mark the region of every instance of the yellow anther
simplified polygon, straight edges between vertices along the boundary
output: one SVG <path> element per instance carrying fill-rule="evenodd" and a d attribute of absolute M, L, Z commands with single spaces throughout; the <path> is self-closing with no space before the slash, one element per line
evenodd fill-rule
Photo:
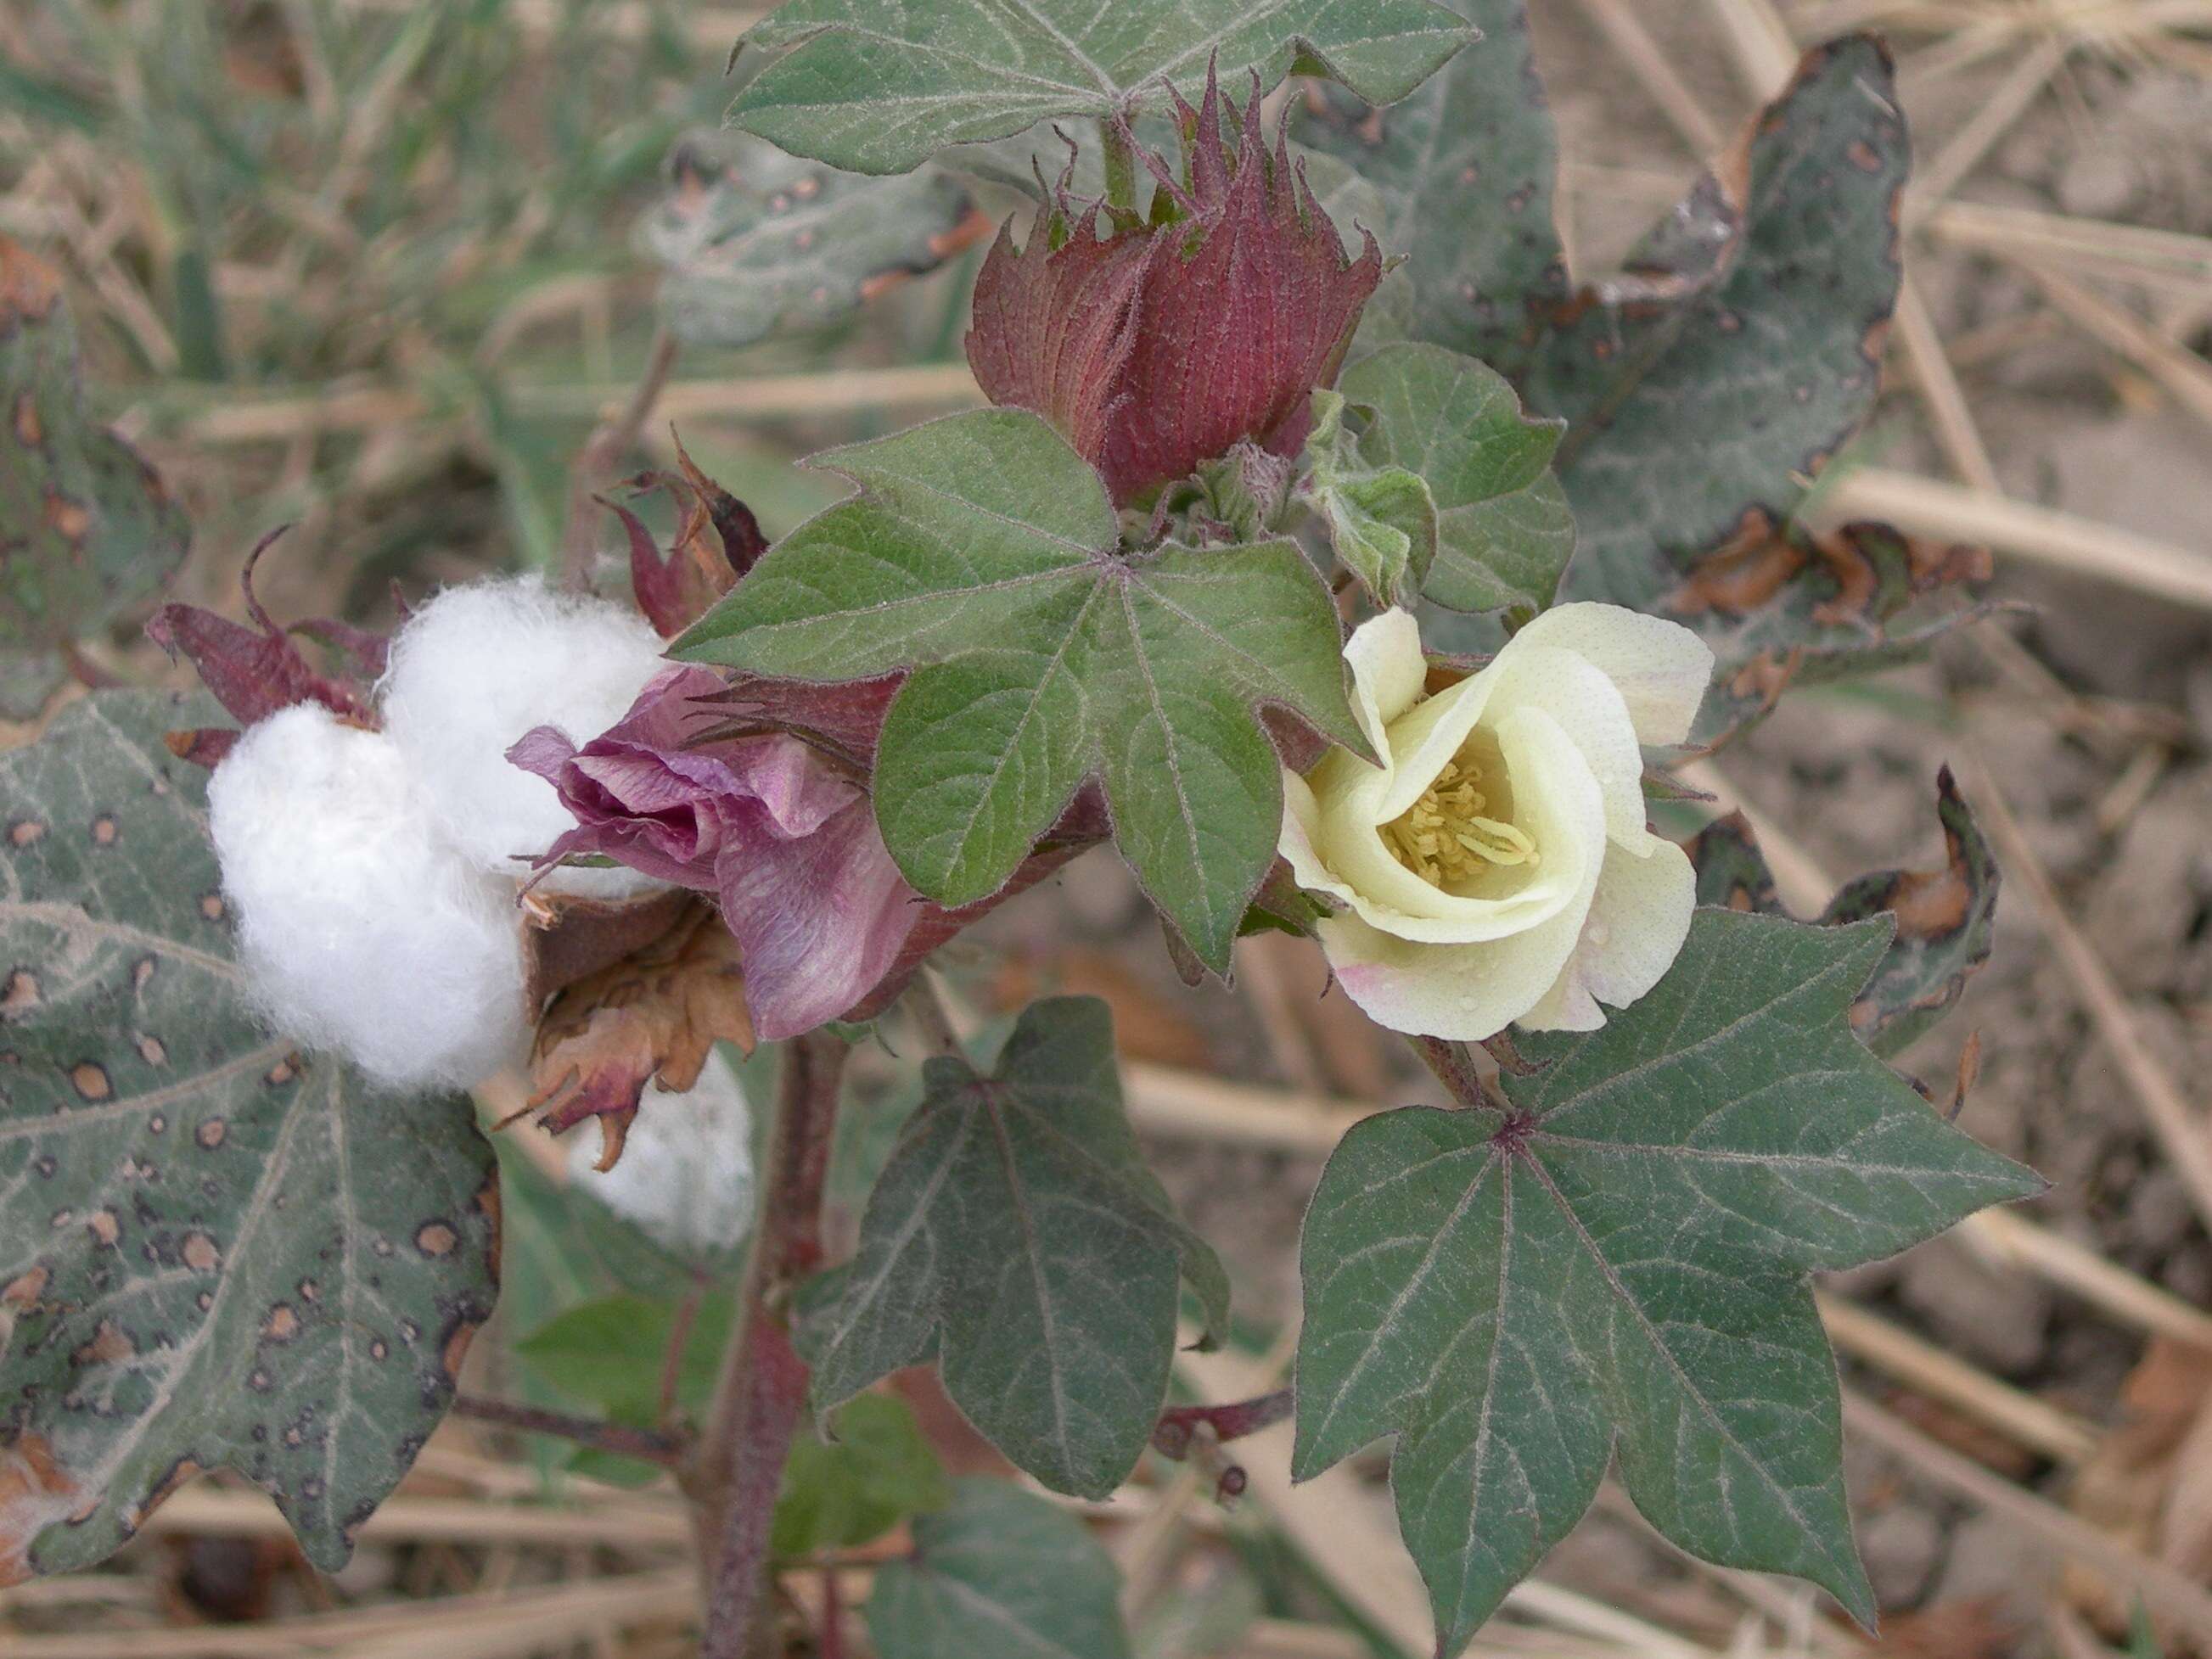
<path fill-rule="evenodd" d="M 1488 801 L 1480 789 L 1480 772 L 1472 763 L 1448 763 L 1434 782 L 1408 810 L 1379 830 L 1385 846 L 1403 866 L 1434 885 L 1469 878 L 1492 866 L 1534 866 L 1540 859 L 1534 840 L 1516 825 L 1480 815 Z"/>

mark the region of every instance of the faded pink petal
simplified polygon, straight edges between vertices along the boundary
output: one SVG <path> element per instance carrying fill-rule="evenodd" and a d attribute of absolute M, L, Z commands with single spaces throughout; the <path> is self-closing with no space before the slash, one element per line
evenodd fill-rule
<path fill-rule="evenodd" d="M 720 858 L 720 903 L 725 921 L 737 940 L 756 1030 L 764 1041 L 790 1037 L 838 1017 L 861 1000 L 888 973 L 924 908 L 892 860 L 878 831 L 870 802 L 855 793 L 851 803 L 808 836 L 732 838 Z"/>
<path fill-rule="evenodd" d="M 575 854 L 603 854 L 652 876 L 720 895 L 725 921 L 738 942 L 749 1005 L 759 1035 L 771 1040 L 796 1035 L 836 1017 L 861 999 L 890 969 L 923 909 L 884 848 L 866 793 L 796 737 L 780 732 L 731 732 L 727 685 L 713 671 L 684 665 L 658 675 L 621 722 L 579 747 L 553 728 L 539 727 L 513 746 L 510 761 L 550 781 L 578 823 L 547 852 L 544 862 Z"/>

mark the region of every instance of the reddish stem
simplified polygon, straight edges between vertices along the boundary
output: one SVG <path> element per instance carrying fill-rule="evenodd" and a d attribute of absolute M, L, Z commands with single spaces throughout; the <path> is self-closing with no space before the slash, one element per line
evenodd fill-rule
<path fill-rule="evenodd" d="M 823 1571 L 823 1612 L 818 1636 L 817 1659 L 846 1659 L 842 1608 L 836 1570 L 831 1566 Z"/>
<path fill-rule="evenodd" d="M 453 1401 L 452 1415 L 524 1431 L 552 1435 L 597 1449 L 673 1468 L 682 1461 L 682 1446 L 674 1437 L 651 1431 L 586 1419 L 526 1406 L 463 1395 Z"/>
<path fill-rule="evenodd" d="M 689 1293 L 677 1309 L 664 1358 L 658 1395 L 658 1419 L 665 1425 L 674 1415 L 678 1401 L 683 1362 L 706 1292 L 703 1284 Z"/>
<path fill-rule="evenodd" d="M 1182 1461 L 1188 1452 L 1200 1427 L 1209 1428 L 1216 1443 L 1229 1442 L 1261 1431 L 1290 1416 L 1295 1406 L 1294 1389 L 1287 1386 L 1254 1398 L 1220 1405 L 1171 1407 L 1163 1412 L 1154 1430 L 1152 1443 L 1155 1449 L 1172 1460 Z"/>
<path fill-rule="evenodd" d="M 816 1031 L 786 1045 L 752 1250 L 740 1304 L 745 1311 L 726 1357 L 704 1438 L 685 1482 L 695 1503 L 708 1587 L 702 1659 L 742 1659 L 771 1651 L 775 1626 L 769 1547 L 775 1502 L 802 1410 L 809 1372 L 791 1344 L 785 1311 L 793 1284 L 820 1261 L 822 1194 L 848 1047 L 840 1038 Z"/>
<path fill-rule="evenodd" d="M 1481 1075 L 1468 1048 L 1461 1043 L 1424 1036 L 1409 1037 L 1409 1044 L 1459 1104 L 1471 1109 L 1492 1105 Z"/>

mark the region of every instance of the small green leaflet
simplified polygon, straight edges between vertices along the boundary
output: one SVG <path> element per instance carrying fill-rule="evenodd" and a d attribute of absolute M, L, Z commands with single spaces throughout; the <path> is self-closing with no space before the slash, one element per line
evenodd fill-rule
<path fill-rule="evenodd" d="M 1364 463 L 1360 445 L 1341 425 L 1347 400 L 1340 392 L 1323 390 L 1314 393 L 1315 422 L 1305 448 L 1310 470 L 1304 489 L 1319 514 L 1336 557 L 1360 582 L 1379 607 L 1410 605 L 1429 574 L 1437 546 L 1437 510 L 1428 484 L 1420 476 L 1401 466 L 1374 467 Z"/>
<path fill-rule="evenodd" d="M 834 1407 L 888 1373 L 937 1353 L 947 1392 L 980 1431 L 1019 1466 L 1054 1490 L 1099 1498 L 1117 1487 L 1144 1449 L 1163 1403 L 1176 1338 L 1179 1273 L 1199 1292 L 1211 1330 L 1225 1327 L 1229 1286 L 1214 1253 L 1176 1218 L 1164 1189 L 1144 1164 L 1123 1110 L 1107 1006 L 1094 998 L 1054 998 L 1030 1006 L 988 1076 L 961 1060 L 933 1057 L 923 1067 L 927 1091 L 871 1195 L 842 1297 L 810 1342 L 817 1411 Z"/>
<path fill-rule="evenodd" d="M 1256 70 L 1269 87 L 1291 71 L 1331 76 L 1375 103 L 1403 97 L 1474 36 L 1459 17 L 1427 0 L 791 0 L 745 34 L 746 46 L 796 48 L 752 80 L 731 106 L 731 123 L 793 152 L 858 173 L 906 172 L 950 144 L 1003 137 L 1044 119 L 1123 112 L 1167 82 L 1194 98 L 1212 63 L 1232 88 Z"/>
<path fill-rule="evenodd" d="M 969 1477 L 956 1483 L 951 1507 L 915 1522 L 914 1557 L 878 1570 L 865 1612 L 871 1640 L 883 1659 L 1128 1659 L 1130 1647 L 1117 1607 L 1121 1578 L 1112 1559 L 1081 1521 L 1046 1500 L 998 1480 Z"/>
<path fill-rule="evenodd" d="M 85 405 L 76 331 L 62 297 L 58 276 L 42 262 L 0 236 L 0 523 L 7 531 L 0 539 L 0 718 L 28 720 L 67 674 L 66 651 L 73 641 L 155 592 L 185 556 L 190 526 L 154 471 L 127 442 L 94 422 Z"/>
<path fill-rule="evenodd" d="M 833 1414 L 826 1440 L 802 1430 L 792 1449 L 774 1519 L 772 1541 L 775 1553 L 787 1559 L 870 1543 L 908 1517 L 944 1510 L 952 1500 L 952 1488 L 937 1455 L 921 1432 L 912 1411 L 902 1401 L 886 1394 L 867 1393 L 854 1398 Z"/>
<path fill-rule="evenodd" d="M 1510 386 L 1495 371 L 1474 359 L 1434 345 L 1405 343 L 1387 347 L 1358 362 L 1340 378 L 1342 397 L 1372 411 L 1373 420 L 1360 442 L 1361 452 L 1375 466 L 1407 470 L 1425 480 L 1436 513 L 1436 551 L 1421 583 L 1422 597 L 1459 611 L 1489 611 L 1513 606 L 1539 611 L 1551 603 L 1575 545 L 1575 524 L 1551 465 L 1565 422 L 1528 418 Z"/>
<path fill-rule="evenodd" d="M 680 657 L 811 679 L 857 679 L 912 666 L 884 726 L 874 779 L 875 810 L 887 844 L 909 883 L 929 898 L 954 908 L 997 891 L 1086 781 L 1102 781 L 1118 846 L 1156 904 L 1211 969 L 1225 974 L 1238 923 L 1274 856 L 1282 811 L 1280 763 L 1252 708 L 1269 703 L 1291 712 L 1340 744 L 1368 752 L 1346 700 L 1340 626 L 1327 590 L 1303 552 L 1288 539 L 1200 551 L 1174 544 L 1127 554 L 1098 476 L 1041 417 L 1021 410 L 988 410 L 953 416 L 817 458 L 864 492 L 801 525 L 672 648 Z"/>
<path fill-rule="evenodd" d="M 40 744 L 0 757 L 0 1580 L 90 1565 L 120 1547 L 173 1487 L 198 1470 L 232 1468 L 272 1492 L 312 1562 L 333 1571 L 349 1556 L 353 1533 L 400 1478 L 444 1412 L 469 1334 L 491 1311 L 497 1207 L 491 1155 L 465 1096 L 382 1094 L 331 1056 L 302 1057 L 258 1024 L 241 982 L 204 821 L 204 775 L 167 754 L 161 732 L 221 719 L 210 698 L 102 692 L 64 709 Z"/>
<path fill-rule="evenodd" d="M 749 344 L 781 330 L 824 325 L 851 313 L 889 282 L 933 270 L 964 243 L 957 234 L 973 210 L 962 187 L 938 172 L 889 179 L 856 175 L 798 158 L 743 134 L 725 131 L 689 135 L 671 156 L 669 191 L 639 224 L 639 241 L 664 268 L 659 305 L 672 332 L 689 344 L 730 348 Z"/>
<path fill-rule="evenodd" d="M 1444 0 L 1483 35 L 1403 100 L 1377 110 L 1334 87 L 1297 106 L 1291 131 L 1300 142 L 1355 167 L 1380 194 L 1385 211 L 1365 221 L 1385 248 L 1406 261 L 1382 285 L 1362 324 L 1363 344 L 1401 333 L 1463 351 L 1516 375 L 1543 313 L 1571 295 L 1564 257 L 1552 217 L 1557 153 L 1553 125 L 1534 60 L 1523 0 Z M 1377 313 L 1401 307 L 1409 315 L 1389 334 L 1377 331 Z"/>
<path fill-rule="evenodd" d="M 1656 989 L 1593 1035 L 1531 1034 L 1519 1040 L 1537 1075 L 1506 1078 L 1502 1109 L 1392 1111 L 1353 1127 L 1327 1167 L 1306 1223 L 1294 1474 L 1307 1478 L 1386 1433 L 1398 1435 L 1391 1476 L 1403 1535 L 1431 1590 L 1442 1654 L 1455 1653 L 1588 1508 L 1613 1452 L 1632 1498 L 1661 1533 L 1702 1559 L 1812 1578 L 1869 1624 L 1874 1601 L 1853 1545 L 1842 1479 L 1839 1388 L 1807 1275 L 1893 1255 L 1988 1205 L 2035 1194 L 2038 1178 L 1953 1128 L 1851 1036 L 1847 1010 L 1889 945 L 1885 921 L 1826 928 L 1723 910 L 1700 910 L 1675 966 Z"/>

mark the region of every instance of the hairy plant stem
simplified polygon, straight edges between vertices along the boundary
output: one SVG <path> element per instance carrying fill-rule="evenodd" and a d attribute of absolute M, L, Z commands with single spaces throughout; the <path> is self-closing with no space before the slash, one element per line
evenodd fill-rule
<path fill-rule="evenodd" d="M 957 1058 L 963 1057 L 965 1050 L 943 999 L 927 968 L 917 972 L 901 999 L 901 1006 L 931 1054 Z"/>
<path fill-rule="evenodd" d="M 1466 1044 L 1422 1036 L 1408 1036 L 1408 1043 L 1431 1072 L 1443 1083 L 1456 1104 L 1474 1109 L 1495 1104 Z"/>
<path fill-rule="evenodd" d="M 592 1449 L 672 1468 L 683 1462 L 683 1447 L 674 1437 L 651 1431 L 507 1402 L 463 1395 L 456 1397 L 450 1408 L 453 1416 L 520 1431 L 562 1437 Z"/>
<path fill-rule="evenodd" d="M 598 507 L 593 497 L 608 482 L 623 456 L 636 441 L 674 370 L 678 348 L 675 337 L 665 326 L 657 327 L 649 346 L 647 362 L 627 403 L 617 416 L 597 427 L 586 441 L 571 469 L 561 556 L 562 585 L 574 592 L 588 587 Z"/>
<path fill-rule="evenodd" d="M 703 1659 L 761 1659 L 775 1652 L 775 1619 L 769 1555 L 770 1530 L 775 1498 L 803 1407 L 808 1372 L 791 1343 L 787 1311 L 792 1287 L 822 1259 L 822 1200 L 848 1044 L 828 1031 L 816 1031 L 786 1044 L 762 1181 L 760 1205 L 739 1303 L 743 1316 L 727 1348 L 698 1452 L 683 1474 L 698 1534 L 705 1605 Z"/>

